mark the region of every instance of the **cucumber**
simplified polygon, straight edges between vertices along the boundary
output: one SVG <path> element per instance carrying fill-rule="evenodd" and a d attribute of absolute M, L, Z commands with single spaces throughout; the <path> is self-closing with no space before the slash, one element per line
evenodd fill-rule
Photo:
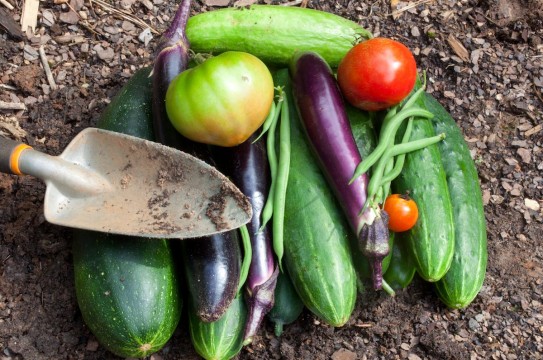
<path fill-rule="evenodd" d="M 247 316 L 247 311 L 245 303 L 242 296 L 238 295 L 232 302 L 228 309 L 219 320 L 212 322 L 203 322 L 197 315 L 196 309 L 194 309 L 190 305 L 189 318 L 189 330 L 192 343 L 197 353 L 206 360 L 225 359 L 231 359 L 239 353 L 243 345 L 243 341 L 244 329 Z"/>
<path fill-rule="evenodd" d="M 339 63 L 351 47 L 363 37 L 372 37 L 369 32 L 356 23 L 334 14 L 307 8 L 279 6 L 275 5 L 253 5 L 247 8 L 228 8 L 201 13 L 188 19 L 186 33 L 191 45 L 191 49 L 197 53 L 209 53 L 216 54 L 228 51 L 242 51 L 251 53 L 267 63 L 279 66 L 286 66 L 295 51 L 314 51 L 320 54 L 329 64 L 333 68 L 337 67 Z"/>
<path fill-rule="evenodd" d="M 404 193 L 409 192 L 410 197 L 417 203 L 419 214 L 418 220 L 414 227 L 408 232 L 406 239 L 418 273 L 424 280 L 431 282 L 437 281 L 443 277 L 451 265 L 454 251 L 454 227 L 451 202 L 446 177 L 438 147 L 434 144 L 419 150 L 407 153 L 403 169 L 399 177 L 391 184 L 395 193 Z M 435 132 L 431 122 L 424 119 L 414 119 L 411 140 L 415 140 L 433 136 Z M 421 96 L 417 102 L 419 106 L 425 107 Z"/>
<path fill-rule="evenodd" d="M 487 242 L 486 225 L 481 191 L 476 167 L 460 129 L 449 113 L 431 95 L 425 94 L 424 101 L 425 107 L 435 115 L 432 121 L 435 131 L 446 134 L 445 140 L 437 144 L 438 145 L 447 179 L 448 187 L 451 198 L 455 227 L 455 245 L 453 258 L 451 266 L 445 276 L 434 285 L 440 298 L 449 308 L 464 308 L 472 302 L 480 290 L 484 281 L 487 263 Z"/>
<path fill-rule="evenodd" d="M 74 234 L 72 248 L 74 267 L 76 296 L 83 319 L 102 346 L 118 356 L 125 357 L 144 357 L 158 351 L 171 337 L 179 321 L 182 303 L 180 298 L 172 252 L 166 240 L 119 236 L 87 231 L 77 230 Z M 124 133 L 152 140 L 151 103 L 150 68 L 145 68 L 136 72 L 106 108 L 97 124 L 101 128 Z"/>
<path fill-rule="evenodd" d="M 283 326 L 293 323 L 300 316 L 304 309 L 304 305 L 293 286 L 292 282 L 287 274 L 283 272 L 279 272 L 274 294 L 275 303 L 270 311 L 267 315 L 270 320 L 274 323 L 274 332 L 277 337 L 281 336 L 283 331 Z"/>
<path fill-rule="evenodd" d="M 416 272 L 416 269 L 409 251 L 405 237 L 401 234 L 395 234 L 396 240 L 392 248 L 392 254 L 390 264 L 384 275 L 385 280 L 393 290 L 398 290 L 405 289 L 412 281 Z"/>
<path fill-rule="evenodd" d="M 285 90 L 289 102 L 291 129 L 291 158 L 285 208 L 284 243 L 284 265 L 298 294 L 306 307 L 322 321 L 334 327 L 342 326 L 348 321 L 354 308 L 357 294 L 356 275 L 349 247 L 349 238 L 354 236 L 343 215 L 342 210 L 322 173 L 303 132 L 302 125 L 297 113 L 288 81 L 288 73 L 281 71 L 276 80 L 276 85 L 286 85 Z"/>

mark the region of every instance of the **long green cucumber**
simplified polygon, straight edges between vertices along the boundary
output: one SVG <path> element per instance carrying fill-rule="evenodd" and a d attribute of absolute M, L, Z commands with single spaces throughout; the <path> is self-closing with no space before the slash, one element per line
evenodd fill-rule
<path fill-rule="evenodd" d="M 419 217 L 417 222 L 407 235 L 409 246 L 418 274 L 427 281 L 434 282 L 442 278 L 450 267 L 454 251 L 454 226 L 451 202 L 446 177 L 438 147 L 434 144 L 419 150 L 407 153 L 403 169 L 399 177 L 392 184 L 393 190 L 397 193 L 404 193 L 408 192 L 418 205 Z M 434 136 L 435 132 L 431 122 L 425 119 L 414 119 L 413 124 L 411 141 Z M 423 107 L 422 97 L 416 103 Z"/>
<path fill-rule="evenodd" d="M 118 236 L 86 231 L 75 231 L 73 241 L 73 256 L 76 294 L 79 307 L 84 321 L 102 346 L 118 356 L 138 358 L 147 356 L 161 349 L 172 335 L 180 319 L 181 303 L 172 253 L 169 243 L 165 240 Z M 105 109 L 98 123 L 98 127 L 152 140 L 150 68 L 145 68 L 136 72 Z"/>
<path fill-rule="evenodd" d="M 305 137 L 292 97 L 290 83 L 285 88 L 290 103 L 291 133 L 291 158 L 286 199 L 284 237 L 284 264 L 296 290 L 306 307 L 324 322 L 332 326 L 342 326 L 348 321 L 354 308 L 357 294 L 356 275 L 349 247 L 349 237 L 353 235 L 343 216 L 343 213 L 324 177 Z M 288 81 L 288 72 L 281 70 L 282 75 L 276 77 L 276 85 L 285 85 Z"/>
<path fill-rule="evenodd" d="M 239 353 L 243 345 L 243 337 L 245 324 L 247 316 L 247 309 L 242 295 L 238 295 L 231 303 L 227 310 L 218 320 L 211 322 L 203 322 L 197 315 L 196 310 L 189 305 L 190 309 L 189 314 L 189 330 L 192 343 L 197 353 L 206 360 L 231 359 Z"/>
<path fill-rule="evenodd" d="M 290 324 L 296 320 L 300 316 L 304 309 L 304 305 L 296 291 L 289 276 L 284 272 L 280 272 L 278 276 L 274 294 L 274 304 L 272 308 L 268 313 L 267 316 L 274 324 L 274 332 L 276 336 L 281 336 L 283 330 L 283 326 Z"/>
<path fill-rule="evenodd" d="M 392 254 L 390 264 L 384 275 L 385 280 L 393 290 L 398 290 L 405 289 L 412 281 L 416 272 L 416 269 L 409 251 L 405 237 L 401 234 L 396 234 L 396 238 L 392 250 Z"/>
<path fill-rule="evenodd" d="M 451 198 L 455 228 L 455 247 L 452 263 L 449 270 L 443 278 L 435 284 L 439 297 L 450 308 L 463 308 L 470 304 L 477 295 L 481 288 L 485 277 L 487 262 L 487 242 L 486 225 L 481 190 L 478 178 L 477 170 L 461 130 L 451 116 L 436 99 L 426 93 L 424 100 L 425 107 L 434 114 L 432 123 L 436 132 L 445 133 L 446 137 L 438 146 L 447 178 L 448 187 Z"/>
<path fill-rule="evenodd" d="M 279 5 L 253 5 L 247 8 L 228 8 L 202 13 L 192 17 L 188 21 L 186 32 L 192 50 L 198 53 L 210 53 L 215 54 L 227 51 L 242 51 L 251 53 L 267 63 L 285 67 L 295 51 L 314 51 L 320 54 L 333 68 L 337 66 L 349 49 L 363 37 L 372 37 L 369 32 L 356 23 L 334 14 L 307 8 L 278 6 Z"/>

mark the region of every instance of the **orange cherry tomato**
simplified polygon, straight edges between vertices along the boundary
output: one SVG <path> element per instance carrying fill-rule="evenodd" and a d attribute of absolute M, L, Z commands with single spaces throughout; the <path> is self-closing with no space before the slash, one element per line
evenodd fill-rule
<path fill-rule="evenodd" d="M 414 226 L 418 218 L 418 208 L 414 200 L 410 198 L 407 194 L 393 194 L 388 196 L 384 205 L 384 209 L 389 216 L 389 229 L 394 232 L 401 232 L 409 230 Z"/>

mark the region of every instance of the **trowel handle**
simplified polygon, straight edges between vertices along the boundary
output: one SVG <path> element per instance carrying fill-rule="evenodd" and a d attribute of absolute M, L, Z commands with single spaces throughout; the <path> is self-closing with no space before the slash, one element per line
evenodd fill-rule
<path fill-rule="evenodd" d="M 0 172 L 19 175 L 23 175 L 19 168 L 19 159 L 22 152 L 27 149 L 31 149 L 30 145 L 4 137 L 0 137 Z"/>

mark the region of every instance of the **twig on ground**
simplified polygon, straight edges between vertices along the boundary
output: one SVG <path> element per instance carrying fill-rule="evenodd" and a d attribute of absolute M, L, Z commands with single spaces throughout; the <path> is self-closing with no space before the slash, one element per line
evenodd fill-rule
<path fill-rule="evenodd" d="M 396 17 L 398 16 L 402 13 L 412 8 L 416 7 L 420 5 L 434 1 L 435 0 L 421 0 L 410 3 L 406 6 L 392 12 L 386 15 Z"/>
<path fill-rule="evenodd" d="M 10 10 L 13 10 L 14 8 L 14 6 L 6 0 L 0 0 L 0 4 L 4 5 L 4 6 Z"/>
<path fill-rule="evenodd" d="M 44 47 L 43 45 L 39 47 L 39 53 L 42 64 L 51 90 L 55 90 L 58 88 L 53 76 L 52 72 L 51 72 L 49 64 L 45 53 Z"/>
<path fill-rule="evenodd" d="M 8 102 L 0 101 L 0 110 L 26 110 L 26 107 L 24 103 Z"/>
<path fill-rule="evenodd" d="M 91 7 L 94 3 L 95 4 L 101 7 L 105 10 L 114 14 L 118 16 L 139 26 L 144 29 L 149 28 L 153 33 L 158 34 L 159 32 L 155 29 L 146 23 L 142 20 L 136 17 L 127 11 L 118 9 L 113 7 L 105 1 L 99 0 L 91 0 L 90 3 Z"/>

